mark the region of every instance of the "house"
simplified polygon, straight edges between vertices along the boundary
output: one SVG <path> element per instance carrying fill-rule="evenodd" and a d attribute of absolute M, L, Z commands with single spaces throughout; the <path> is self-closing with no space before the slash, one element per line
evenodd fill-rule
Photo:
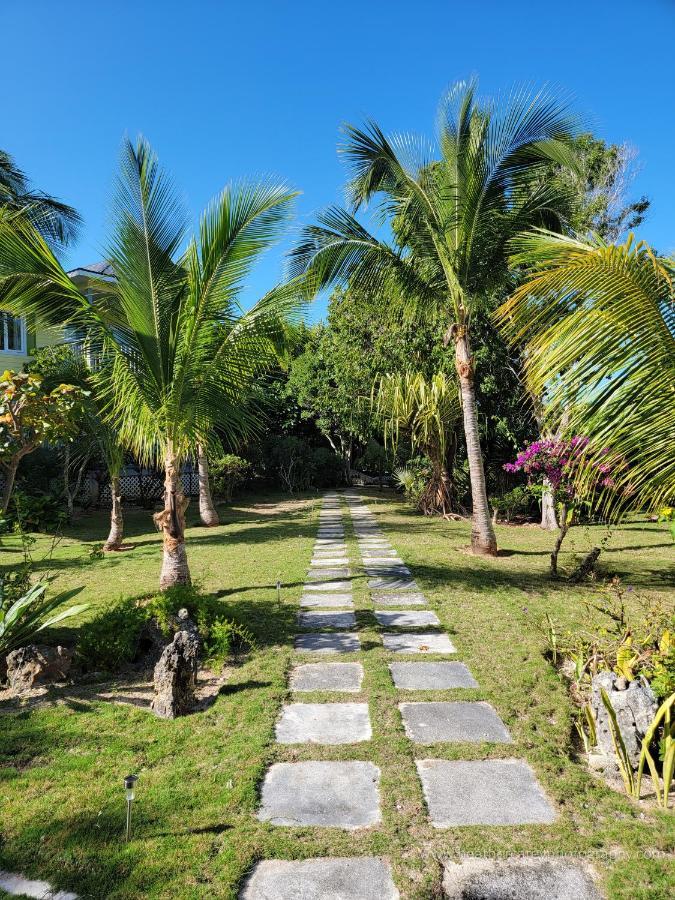
<path fill-rule="evenodd" d="M 20 372 L 35 350 L 61 343 L 73 338 L 61 329 L 32 328 L 30 322 L 26 322 L 25 318 L 14 316 L 6 312 L 0 312 L 0 372 L 9 369 Z M 98 281 L 115 281 L 111 265 L 104 261 L 76 268 L 69 272 L 69 276 L 85 296 L 92 296 Z"/>

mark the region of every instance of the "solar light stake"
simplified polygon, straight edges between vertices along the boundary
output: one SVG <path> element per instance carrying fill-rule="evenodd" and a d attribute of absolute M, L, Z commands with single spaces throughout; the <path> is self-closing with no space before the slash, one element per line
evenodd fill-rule
<path fill-rule="evenodd" d="M 131 774 L 124 778 L 124 785 L 126 794 L 127 806 L 126 829 L 126 841 L 129 842 L 131 837 L 131 813 L 132 805 L 135 795 L 135 785 L 139 776 Z"/>
<path fill-rule="evenodd" d="M 277 596 L 277 601 L 278 605 L 281 605 L 281 581 L 277 580 L 276 584 Z"/>

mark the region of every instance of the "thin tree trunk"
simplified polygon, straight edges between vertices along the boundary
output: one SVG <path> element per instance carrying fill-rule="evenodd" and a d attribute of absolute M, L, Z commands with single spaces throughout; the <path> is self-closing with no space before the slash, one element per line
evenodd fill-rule
<path fill-rule="evenodd" d="M 454 338 L 456 357 L 456 366 L 460 383 L 464 428 L 467 449 L 472 499 L 472 531 L 471 542 L 473 552 L 482 555 L 497 555 L 497 542 L 491 519 L 487 496 L 483 463 L 479 435 L 474 379 L 473 361 L 465 328 L 456 326 Z"/>
<path fill-rule="evenodd" d="M 111 512 L 111 525 L 109 534 L 103 549 L 106 552 L 118 551 L 122 548 L 123 542 L 124 527 L 122 506 L 120 488 L 120 478 L 118 474 L 111 478 L 111 497 L 112 501 Z"/>
<path fill-rule="evenodd" d="M 3 514 L 6 514 L 11 500 L 16 477 L 16 473 L 21 459 L 24 454 L 20 450 L 12 457 L 6 467 L 5 478 L 2 501 L 2 508 Z"/>
<path fill-rule="evenodd" d="M 68 522 L 72 523 L 74 510 L 73 499 L 70 488 L 70 446 L 67 442 L 64 452 L 63 472 L 64 492 L 67 504 Z"/>
<path fill-rule="evenodd" d="M 219 525 L 219 517 L 212 500 L 209 478 L 208 460 L 201 445 L 198 445 L 197 449 L 198 467 L 199 493 L 199 508 L 201 521 L 204 526 L 211 527 Z"/>
<path fill-rule="evenodd" d="M 547 478 L 544 477 L 541 501 L 541 520 L 540 527 L 544 529 L 552 531 L 557 530 L 559 526 L 556 514 L 554 498 L 550 483 Z"/>
<path fill-rule="evenodd" d="M 561 547 L 569 528 L 566 504 L 562 504 L 560 512 L 560 517 L 559 532 L 554 547 L 553 551 L 550 556 L 550 573 L 551 577 L 557 577 L 558 573 L 558 558 Z"/>
<path fill-rule="evenodd" d="M 160 576 L 160 587 L 163 591 L 177 584 L 190 584 L 191 580 L 185 547 L 185 512 L 189 502 L 184 494 L 179 465 L 173 448 L 169 445 L 165 459 L 165 478 L 164 509 L 153 517 L 156 525 L 163 533 L 163 561 Z"/>

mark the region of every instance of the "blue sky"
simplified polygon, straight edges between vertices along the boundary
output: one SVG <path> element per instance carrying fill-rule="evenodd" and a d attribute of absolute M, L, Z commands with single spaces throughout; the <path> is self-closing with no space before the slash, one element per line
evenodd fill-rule
<path fill-rule="evenodd" d="M 476 74 L 484 94 L 506 89 L 515 83 L 553 83 L 571 92 L 595 132 L 610 142 L 630 142 L 639 152 L 639 172 L 631 192 L 650 196 L 653 208 L 639 234 L 665 252 L 675 250 L 675 179 L 673 170 L 675 74 L 674 60 L 675 0 L 571 0 L 559 5 L 520 0 L 414 0 L 341 0 L 335 3 L 249 0 L 245 3 L 161 0 L 90 2 L 6 0 L 3 6 L 3 50 L 0 56 L 0 79 L 4 87 L 1 147 L 11 153 L 37 186 L 76 206 L 86 222 L 80 240 L 65 260 L 70 266 L 100 259 L 105 245 L 107 203 L 122 136 L 144 133 L 172 175 L 194 217 L 230 179 L 273 173 L 301 190 L 295 227 L 311 220 L 314 211 L 341 199 L 344 171 L 336 155 L 340 123 L 374 118 L 386 129 L 432 133 L 436 102 L 449 83 Z M 283 248 L 277 248 L 262 262 L 251 279 L 251 296 L 270 287 L 281 273 Z M 318 301 L 312 317 L 322 315 L 326 301 Z"/>

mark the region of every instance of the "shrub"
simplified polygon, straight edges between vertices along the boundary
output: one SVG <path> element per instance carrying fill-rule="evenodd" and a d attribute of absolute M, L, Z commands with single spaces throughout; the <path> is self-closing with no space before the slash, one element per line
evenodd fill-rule
<path fill-rule="evenodd" d="M 54 533 L 60 530 L 67 520 L 67 512 L 62 495 L 53 492 L 35 495 L 17 490 L 14 494 L 6 517 L 9 522 L 18 524 L 23 531 L 33 531 L 49 533 Z"/>
<path fill-rule="evenodd" d="M 341 484 L 343 479 L 343 466 L 341 461 L 333 451 L 327 448 L 317 448 L 312 451 L 311 458 L 311 467 L 313 475 L 311 486 L 318 488 L 326 488 L 335 487 Z"/>
<path fill-rule="evenodd" d="M 103 671 L 114 672 L 134 660 L 138 648 L 140 636 L 148 614 L 136 600 L 129 598 L 108 603 L 99 615 L 81 628 L 77 649 L 78 658 L 85 671 Z"/>
<path fill-rule="evenodd" d="M 402 490 L 406 498 L 416 509 L 432 475 L 431 463 L 424 457 L 413 457 L 404 468 L 399 469 L 394 472 L 395 480 Z"/>
<path fill-rule="evenodd" d="M 306 442 L 296 436 L 288 436 L 278 439 L 270 448 L 269 456 L 272 469 L 284 489 L 292 493 L 297 491 L 309 489 L 314 482 L 314 461 L 312 457 L 312 450 Z"/>
<path fill-rule="evenodd" d="M 213 461 L 210 465 L 210 474 L 212 487 L 215 495 L 223 499 L 227 502 L 231 502 L 234 490 L 248 479 L 251 473 L 251 463 L 232 453 L 226 455 Z"/>
<path fill-rule="evenodd" d="M 31 641 L 37 633 L 87 609 L 87 603 L 70 607 L 57 613 L 56 609 L 80 592 L 81 588 L 51 597 L 45 595 L 47 584 L 39 583 L 29 588 L 23 596 L 15 597 L 12 591 L 6 594 L 3 589 L 5 585 L 0 585 L 0 656 L 4 655 Z"/>
<path fill-rule="evenodd" d="M 381 476 L 391 471 L 393 464 L 394 453 L 389 452 L 380 444 L 371 438 L 368 442 L 362 455 L 357 461 L 356 467 L 368 474 L 372 475 Z"/>
<path fill-rule="evenodd" d="M 532 501 L 532 492 L 527 486 L 518 486 L 496 498 L 491 499 L 492 504 L 496 511 L 502 511 L 505 515 L 506 521 L 510 522 L 512 516 L 518 513 L 527 511 Z"/>

